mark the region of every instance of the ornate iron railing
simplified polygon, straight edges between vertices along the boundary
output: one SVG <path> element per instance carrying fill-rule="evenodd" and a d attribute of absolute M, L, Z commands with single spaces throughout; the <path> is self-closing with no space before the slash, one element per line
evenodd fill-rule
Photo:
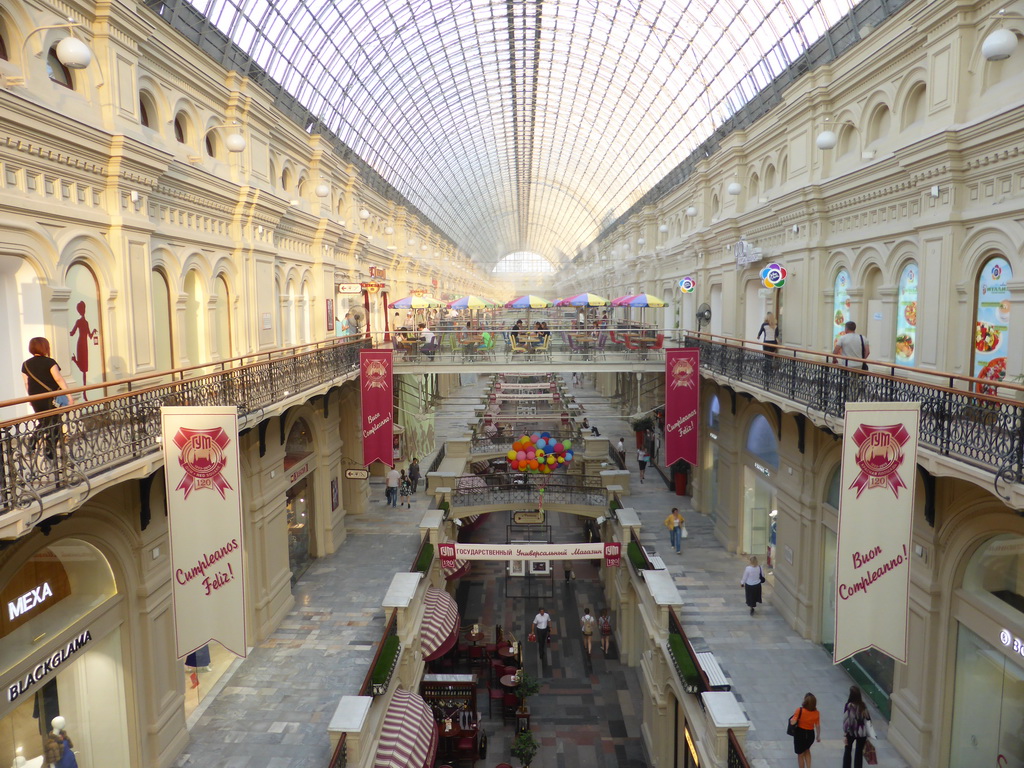
<path fill-rule="evenodd" d="M 731 728 L 727 730 L 728 740 L 727 768 L 750 768 L 750 765 L 734 732 Z"/>
<path fill-rule="evenodd" d="M 88 484 L 94 476 L 158 451 L 161 426 L 160 406 L 227 405 L 237 407 L 241 416 L 259 413 L 288 395 L 308 390 L 358 370 L 358 351 L 369 343 L 362 341 L 339 342 L 240 358 L 219 364 L 165 372 L 156 376 L 104 383 L 84 390 L 101 399 L 82 402 L 71 407 L 0 423 L 0 515 L 36 504 L 43 513 L 42 497 L 60 489 Z M 25 403 L 24 399 L 0 404 L 2 408 Z"/>
<path fill-rule="evenodd" d="M 507 506 L 513 509 L 538 509 L 542 495 L 544 504 L 566 504 L 606 508 L 608 503 L 607 493 L 601 488 L 588 486 L 581 482 L 550 482 L 536 483 L 528 479 L 526 484 L 510 484 L 457 487 L 451 492 L 451 508 L 455 508 L 498 504 Z"/>
<path fill-rule="evenodd" d="M 436 471 L 440 466 L 446 455 L 446 443 L 442 443 L 442 444 L 435 457 L 431 463 L 425 474 L 429 474 Z"/>
<path fill-rule="evenodd" d="M 1024 479 L 1024 402 L 1008 398 L 1020 396 L 1020 387 L 947 374 L 934 374 L 889 364 L 870 364 L 869 371 L 828 363 L 829 356 L 782 348 L 777 355 L 743 346 L 739 341 L 732 342 L 690 335 L 685 344 L 700 348 L 702 368 L 740 383 L 770 392 L 842 422 L 846 402 L 921 402 L 920 443 L 929 449 L 995 473 L 997 482 L 1018 483 Z"/>

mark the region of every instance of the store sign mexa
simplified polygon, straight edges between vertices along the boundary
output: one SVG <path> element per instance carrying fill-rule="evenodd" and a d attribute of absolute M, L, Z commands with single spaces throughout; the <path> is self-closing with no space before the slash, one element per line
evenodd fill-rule
<path fill-rule="evenodd" d="M 91 632 L 87 630 L 69 642 L 66 646 L 38 664 L 22 679 L 7 688 L 7 697 L 9 702 L 13 702 L 50 674 L 62 664 L 67 661 L 79 650 L 92 640 Z"/>
<path fill-rule="evenodd" d="M 26 613 L 41 604 L 48 598 L 53 597 L 54 592 L 48 582 L 45 582 L 41 585 L 36 587 L 20 596 L 16 600 L 7 602 L 9 620 L 13 620 Z"/>

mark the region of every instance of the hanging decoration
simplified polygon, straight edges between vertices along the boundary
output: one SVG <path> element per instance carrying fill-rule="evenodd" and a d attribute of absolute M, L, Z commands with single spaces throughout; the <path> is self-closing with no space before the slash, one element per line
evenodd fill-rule
<path fill-rule="evenodd" d="M 570 463 L 573 459 L 572 440 L 560 441 L 547 432 L 524 435 L 514 442 L 506 455 L 510 470 L 542 474 L 549 474 L 555 470 Z"/>
<path fill-rule="evenodd" d="M 770 263 L 760 271 L 760 276 L 763 282 L 765 288 L 780 288 L 784 286 L 787 274 L 787 270 L 778 263 Z"/>
<path fill-rule="evenodd" d="M 682 293 L 687 294 L 691 293 L 695 290 L 696 284 L 696 279 L 690 275 L 679 280 L 678 285 Z"/>

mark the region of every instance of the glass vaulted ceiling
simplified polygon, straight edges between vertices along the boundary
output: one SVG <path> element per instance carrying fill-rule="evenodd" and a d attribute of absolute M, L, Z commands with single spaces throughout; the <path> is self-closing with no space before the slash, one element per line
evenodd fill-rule
<path fill-rule="evenodd" d="M 491 266 L 510 253 L 530 250 L 558 265 L 596 237 L 603 222 L 622 213 L 850 10 L 854 0 L 663 0 L 659 2 L 534 0 L 419 0 L 190 0 L 194 6 L 461 247 Z"/>

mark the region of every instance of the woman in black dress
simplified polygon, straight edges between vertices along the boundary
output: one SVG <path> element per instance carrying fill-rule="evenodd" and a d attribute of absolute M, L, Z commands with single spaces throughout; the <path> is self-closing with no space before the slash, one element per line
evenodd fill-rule
<path fill-rule="evenodd" d="M 28 348 L 32 356 L 24 362 L 21 371 L 28 396 L 52 393 L 57 396 L 60 391 L 68 389 L 68 385 L 62 376 L 57 362 L 50 357 L 50 344 L 45 337 L 35 337 L 30 340 Z M 38 427 L 47 438 L 46 450 L 48 458 L 53 458 L 53 449 L 57 439 L 57 430 L 59 426 L 59 417 L 55 415 L 38 418 Z M 53 397 L 37 399 L 31 402 L 34 412 L 39 413 L 52 410 L 57 407 Z M 68 393 L 62 393 L 68 398 L 69 404 L 74 401 Z"/>

